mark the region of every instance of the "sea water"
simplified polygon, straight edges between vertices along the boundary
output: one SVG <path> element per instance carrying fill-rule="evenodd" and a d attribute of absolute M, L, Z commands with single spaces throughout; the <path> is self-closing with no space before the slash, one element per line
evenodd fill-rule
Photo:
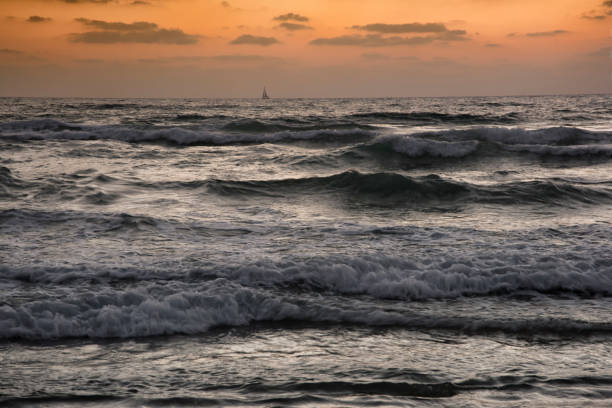
<path fill-rule="evenodd" d="M 612 393 L 612 96 L 477 97 L 473 98 L 204 100 L 164 99 L 0 99 L 0 404 L 8 406 L 111 406 L 115 407 L 218 406 L 347 406 L 544 407 L 609 406 Z"/>

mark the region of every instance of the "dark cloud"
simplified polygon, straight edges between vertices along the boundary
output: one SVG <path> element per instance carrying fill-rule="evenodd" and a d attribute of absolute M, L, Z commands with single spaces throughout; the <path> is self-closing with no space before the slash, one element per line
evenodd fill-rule
<path fill-rule="evenodd" d="M 76 63 L 85 64 L 94 64 L 103 63 L 104 61 L 103 59 L 85 58 L 83 59 L 73 59 L 72 61 Z"/>
<path fill-rule="evenodd" d="M 603 20 L 607 17 L 604 15 L 584 14 L 580 17 L 584 19 L 595 20 Z"/>
<path fill-rule="evenodd" d="M 70 41 L 78 43 L 105 44 L 128 43 L 148 43 L 186 45 L 197 43 L 200 36 L 187 34 L 178 29 L 157 29 L 151 30 L 130 32 L 112 31 L 93 31 L 81 33 L 74 33 L 69 36 Z"/>
<path fill-rule="evenodd" d="M 8 55 L 12 55 L 16 56 L 19 55 L 23 55 L 24 53 L 25 52 L 13 49 L 0 49 L 0 54 Z"/>
<path fill-rule="evenodd" d="M 52 21 L 52 18 L 47 17 L 43 17 L 35 15 L 34 16 L 30 16 L 26 21 L 32 23 L 41 23 L 48 22 Z"/>
<path fill-rule="evenodd" d="M 46 60 L 38 56 L 29 54 L 20 50 L 3 48 L 5 49 L 0 49 L 0 66 L 4 62 L 8 63 L 23 62 L 43 62 Z"/>
<path fill-rule="evenodd" d="M 147 5 L 151 5 L 151 3 L 146 1 L 139 0 L 135 0 L 130 3 L 130 5 L 134 6 Z"/>
<path fill-rule="evenodd" d="M 370 60 L 387 60 L 391 58 L 392 57 L 383 54 L 377 53 L 362 53 L 361 56 L 363 59 Z"/>
<path fill-rule="evenodd" d="M 230 3 L 226 1 L 222 1 L 221 3 L 221 7 L 222 6 L 226 8 L 230 8 L 231 7 Z"/>
<path fill-rule="evenodd" d="M 235 45 L 252 45 L 267 46 L 279 43 L 277 39 L 273 37 L 268 37 L 254 36 L 249 34 L 245 34 L 238 37 L 229 43 Z"/>
<path fill-rule="evenodd" d="M 266 62 L 279 62 L 283 59 L 276 57 L 258 55 L 229 54 L 225 55 L 203 56 L 180 56 L 156 58 L 139 59 L 140 62 L 155 63 L 193 62 L 191 63 L 202 62 L 236 62 L 243 63 Z"/>
<path fill-rule="evenodd" d="M 436 23 L 419 23 L 399 24 L 395 24 L 373 23 L 375 24 L 359 25 L 355 25 L 350 28 L 354 29 L 383 34 L 416 33 L 439 33 L 449 31 L 444 24 Z"/>
<path fill-rule="evenodd" d="M 292 13 L 293 12 L 281 15 L 280 15 L 273 18 L 274 20 L 281 21 L 289 21 L 308 22 L 310 18 L 300 15 L 301 14 Z"/>
<path fill-rule="evenodd" d="M 436 40 L 443 41 L 464 41 L 469 39 L 466 37 L 467 33 L 465 30 L 449 30 L 442 33 L 440 33 L 432 37 Z"/>
<path fill-rule="evenodd" d="M 493 43 L 488 43 L 484 45 L 486 46 L 484 47 L 496 48 L 501 47 L 501 44 Z"/>
<path fill-rule="evenodd" d="M 92 20 L 78 17 L 77 21 L 88 27 L 99 29 L 100 31 L 91 31 L 80 33 L 75 33 L 68 35 L 71 42 L 103 44 L 126 43 L 144 43 L 175 44 L 182 45 L 195 44 L 201 36 L 188 34 L 179 29 L 170 29 L 158 28 L 158 24 L 147 22 L 136 22 L 132 23 L 114 22 L 108 22 L 100 20 Z"/>
<path fill-rule="evenodd" d="M 310 30 L 314 29 L 310 26 L 302 24 L 286 22 L 284 22 L 280 24 L 277 27 L 285 29 L 289 31 Z"/>
<path fill-rule="evenodd" d="M 531 37 L 549 37 L 561 35 L 569 33 L 569 31 L 563 30 L 555 30 L 551 31 L 535 32 L 527 33 L 526 36 Z"/>
<path fill-rule="evenodd" d="M 464 41 L 468 39 L 464 30 L 452 30 L 435 35 L 411 37 L 402 37 L 398 36 L 384 37 L 378 34 L 358 35 L 346 35 L 328 38 L 319 38 L 311 41 L 310 44 L 320 46 L 351 46 L 374 47 L 396 46 L 407 45 L 418 45 L 429 44 L 438 41 Z"/>
<path fill-rule="evenodd" d="M 89 3 L 104 4 L 113 2 L 115 0 L 62 0 L 63 2 L 72 4 L 83 3 Z"/>
<path fill-rule="evenodd" d="M 100 20 L 94 20 L 83 18 L 78 18 L 74 20 L 79 22 L 88 27 L 104 30 L 121 31 L 139 31 L 154 30 L 158 28 L 158 25 L 154 23 L 146 22 L 122 23 L 124 22 L 108 22 Z"/>

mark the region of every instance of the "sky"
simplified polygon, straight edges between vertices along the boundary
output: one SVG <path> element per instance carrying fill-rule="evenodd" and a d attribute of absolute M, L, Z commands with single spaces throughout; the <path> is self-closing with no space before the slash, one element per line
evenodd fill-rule
<path fill-rule="evenodd" d="M 612 0 L 210 0 L 0 0 L 0 96 L 117 97 L 179 97 L 200 98 L 259 97 L 264 85 L 272 97 L 376 97 L 514 95 L 612 93 Z"/>

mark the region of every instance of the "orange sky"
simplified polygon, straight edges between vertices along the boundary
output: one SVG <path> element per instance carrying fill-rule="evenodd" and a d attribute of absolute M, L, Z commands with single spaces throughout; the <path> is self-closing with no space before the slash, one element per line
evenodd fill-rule
<path fill-rule="evenodd" d="M 610 55 L 612 20 L 612 3 L 601 0 L 318 0 L 140 0 L 0 0 L 0 95 L 224 97 L 250 96 L 265 83 L 276 97 L 459 95 L 612 92 L 612 59 Z"/>

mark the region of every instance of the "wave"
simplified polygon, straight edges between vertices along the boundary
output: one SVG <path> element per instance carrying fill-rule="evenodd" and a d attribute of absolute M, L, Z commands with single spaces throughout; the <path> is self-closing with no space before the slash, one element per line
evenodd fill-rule
<path fill-rule="evenodd" d="M 466 113 L 457 113 L 423 112 L 407 112 L 385 111 L 373 111 L 375 112 L 354 113 L 349 116 L 353 118 L 364 119 L 369 119 L 377 121 L 389 121 L 414 124 L 463 124 L 467 125 L 488 124 L 508 124 L 518 122 L 521 118 L 518 113 L 509 113 L 501 115 L 478 115 Z"/>
<path fill-rule="evenodd" d="M 479 142 L 474 140 L 460 141 L 456 142 L 415 137 L 404 135 L 384 135 L 376 138 L 372 143 L 365 145 L 365 149 L 376 150 L 389 148 L 394 152 L 403 154 L 410 157 L 426 157 L 458 158 L 464 157 L 476 152 L 480 146 Z"/>
<path fill-rule="evenodd" d="M 596 156 L 612 156 L 612 144 L 591 144 L 568 146 L 533 145 L 524 145 L 518 144 L 516 145 L 506 146 L 505 149 L 509 151 L 531 153 L 544 156 L 564 156 L 573 157 Z"/>
<path fill-rule="evenodd" d="M 510 182 L 491 185 L 480 185 L 448 180 L 434 174 L 420 177 L 411 177 L 396 173 L 373 173 L 367 174 L 352 170 L 330 176 L 293 179 L 240 181 L 222 180 L 208 180 L 176 183 L 170 182 L 158 183 L 154 185 L 140 183 L 140 186 L 171 188 L 205 188 L 207 192 L 229 197 L 253 198 L 262 196 L 279 197 L 295 194 L 321 194 L 333 198 L 334 194 L 348 195 L 354 200 L 383 205 L 393 204 L 406 206 L 437 203 L 465 204 L 474 203 L 491 203 L 503 205 L 535 204 L 539 203 L 560 206 L 576 203 L 587 204 L 604 204 L 612 202 L 612 185 L 608 183 L 575 183 L 569 180 L 561 179 Z"/>
<path fill-rule="evenodd" d="M 499 236 L 468 229 L 403 227 L 399 228 L 341 229 L 331 232 L 316 230 L 312 232 L 324 240 L 330 236 L 351 239 L 361 235 L 363 240 L 387 241 L 386 235 L 393 235 L 392 241 L 402 240 L 408 243 L 423 242 L 447 249 L 423 253 L 417 248 L 405 254 L 369 253 L 351 256 L 347 255 L 305 256 L 288 254 L 286 259 L 260 259 L 247 262 L 237 258 L 211 258 L 204 264 L 197 261 L 170 268 L 141 265 L 142 259 L 138 259 L 138 265 L 108 263 L 105 259 L 99 267 L 83 268 L 81 264 L 61 266 L 40 261 L 35 265 L 0 265 L 0 278 L 7 281 L 49 284 L 120 281 L 138 282 L 177 281 L 195 285 L 213 279 L 226 279 L 246 287 L 261 288 L 304 293 L 332 293 L 340 295 L 365 295 L 378 299 L 393 299 L 417 301 L 482 296 L 511 296 L 527 293 L 550 295 L 567 294 L 589 297 L 612 296 L 612 263 L 605 244 L 611 230 L 601 224 L 555 230 L 541 229 Z M 195 243 L 243 236 L 246 241 L 266 240 L 269 233 L 276 237 L 281 229 L 273 228 L 262 230 L 221 223 L 188 223 L 124 214 L 101 214 L 64 211 L 5 210 L 0 212 L 0 224 L 9 237 L 14 229 L 32 236 L 43 230 L 48 234 L 55 228 L 61 233 L 65 242 L 80 241 L 91 234 L 116 240 L 149 239 L 157 233 L 166 240 Z M 524 244 L 532 241 L 545 242 L 581 242 L 567 253 L 565 248 L 552 247 L 545 252 L 539 247 Z M 471 241 L 475 236 L 482 244 L 454 249 L 455 243 Z M 79 225 L 78 231 L 67 232 L 65 226 Z M 185 234 L 187 230 L 193 231 L 193 235 Z"/>
<path fill-rule="evenodd" d="M 430 132 L 419 132 L 409 135 L 411 136 L 433 138 L 437 140 L 454 141 L 464 141 L 468 140 L 495 143 L 503 145 L 540 145 L 567 146 L 594 143 L 603 143 L 612 142 L 612 132 L 606 131 L 594 131 L 571 127 L 552 127 L 536 129 L 508 128 L 504 127 L 478 127 L 467 129 L 454 129 Z"/>
<path fill-rule="evenodd" d="M 225 123 L 214 124 L 218 128 L 194 129 L 190 127 L 143 128 L 131 128 L 119 126 L 96 126 L 71 124 L 51 119 L 38 119 L 0 124 L 0 139 L 24 140 L 114 140 L 132 143 L 156 142 L 183 145 L 219 145 L 273 143 L 283 143 L 295 141 L 341 142 L 353 144 L 353 151 L 365 150 L 396 153 L 412 158 L 426 157 L 433 158 L 462 158 L 472 155 L 492 155 L 524 153 L 545 156 L 571 156 L 577 158 L 595 156 L 612 157 L 612 132 L 588 130 L 570 127 L 554 127 L 529 130 L 518 128 L 492 127 L 475 127 L 467 129 L 451 129 L 439 131 L 416 131 L 408 134 L 392 133 L 387 130 L 349 121 L 313 121 L 294 123 L 287 120 L 266 121 L 250 119 L 240 119 Z M 177 116 L 177 120 L 191 122 L 220 117 L 188 114 Z"/>
<path fill-rule="evenodd" d="M 92 204 L 107 205 L 130 193 L 130 188 L 164 190 L 201 190 L 202 194 L 211 194 L 230 199 L 254 199 L 287 197 L 305 195 L 321 195 L 328 201 L 348 196 L 352 201 L 375 206 L 416 207 L 431 205 L 453 206 L 480 203 L 503 205 L 522 205 L 545 204 L 553 206 L 596 205 L 612 203 L 612 181 L 589 182 L 559 178 L 504 182 L 493 184 L 475 184 L 447 179 L 434 174 L 414 177 L 392 172 L 380 173 L 363 173 L 353 170 L 326 176 L 261 180 L 238 180 L 210 179 L 187 181 L 165 181 L 153 182 L 115 179 L 94 172 L 86 179 L 81 177 L 77 183 L 71 177 L 55 178 L 28 183 L 12 177 L 9 169 L 2 167 L 0 171 L 0 194 L 11 196 L 17 191 L 27 191 L 38 199 L 55 196 L 62 200 L 82 199 Z M 114 192 L 106 186 L 116 182 L 122 183 L 121 191 Z"/>
<path fill-rule="evenodd" d="M 222 127 L 223 130 L 231 131 L 250 132 L 268 132 L 291 131 L 305 131 L 328 130 L 358 129 L 365 130 L 374 130 L 372 126 L 360 124 L 355 122 L 347 121 L 332 121 L 319 119 L 312 121 L 306 121 L 293 118 L 281 118 L 266 121 L 260 120 L 243 118 L 226 123 Z"/>
<path fill-rule="evenodd" d="M 17 305 L 0 305 L 0 339 L 57 339 L 75 337 L 108 338 L 122 338 L 203 333 L 218 326 L 243 326 L 258 322 L 302 322 L 364 325 L 369 326 L 396 326 L 414 329 L 458 331 L 469 333 L 498 332 L 512 334 L 541 334 L 571 336 L 601 334 L 612 335 L 612 322 L 595 322 L 558 318 L 480 318 L 472 316 L 454 316 L 391 311 L 385 307 L 345 300 L 340 307 L 333 299 L 276 294 L 265 289 L 245 287 L 223 279 L 216 279 L 185 290 L 176 289 L 174 285 L 152 285 L 129 289 L 101 289 L 94 291 L 82 291 L 69 297 L 21 302 Z"/>
<path fill-rule="evenodd" d="M 46 119 L 26 121 L 11 122 L 0 125 L 0 138 L 22 140 L 115 140 L 133 143 L 146 142 L 163 142 L 181 145 L 203 144 L 222 145 L 252 143 L 265 143 L 284 142 L 304 140 L 313 140 L 334 141 L 338 139 L 343 140 L 359 140 L 359 138 L 370 137 L 374 135 L 374 131 L 365 129 L 361 127 L 342 124 L 305 129 L 301 128 L 263 133 L 225 132 L 218 130 L 196 130 L 178 127 L 157 129 L 153 128 L 147 130 L 113 126 L 99 126 L 71 125 L 55 120 Z M 281 129 L 275 125 L 269 129 Z"/>
<path fill-rule="evenodd" d="M 82 130 L 81 126 L 69 124 L 53 119 L 34 119 L 31 120 L 7 122 L 0 124 L 0 131 L 4 132 L 17 131 L 56 131 L 73 130 L 75 131 Z"/>
<path fill-rule="evenodd" d="M 545 156 L 569 156 L 576 157 L 603 156 L 607 157 L 612 156 L 612 132 L 592 131 L 576 128 L 557 127 L 529 130 L 517 128 L 483 127 L 468 129 L 455 129 L 432 132 L 417 132 L 409 134 L 388 134 L 380 135 L 373 140 L 355 148 L 376 151 L 389 151 L 413 158 L 423 157 L 444 158 L 461 158 L 472 155 L 489 156 L 516 153 L 527 153 Z"/>
<path fill-rule="evenodd" d="M 205 115 L 193 113 L 189 114 L 185 113 L 187 114 L 182 114 L 176 115 L 174 119 L 178 121 L 197 121 L 201 120 L 218 119 L 224 119 L 229 117 L 225 115 Z"/>
<path fill-rule="evenodd" d="M 11 198 L 15 197 L 15 193 L 20 190 L 22 190 L 28 186 L 28 184 L 18 178 L 14 177 L 10 169 L 4 166 L 0 166 L 0 198 Z"/>

